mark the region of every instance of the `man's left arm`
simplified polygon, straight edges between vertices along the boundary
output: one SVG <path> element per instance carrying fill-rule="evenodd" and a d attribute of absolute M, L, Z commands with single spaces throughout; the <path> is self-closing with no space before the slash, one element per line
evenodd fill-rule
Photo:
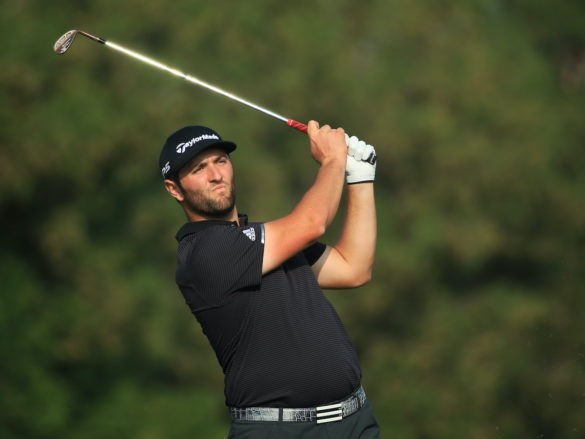
<path fill-rule="evenodd" d="M 374 187 L 375 165 L 376 157 L 374 148 L 353 137 L 347 138 L 348 150 L 348 158 L 346 171 L 347 187 L 347 205 L 345 219 L 341 235 L 336 245 L 332 247 L 328 246 L 323 254 L 312 266 L 313 271 L 321 287 L 327 289 L 354 288 L 362 285 L 370 281 L 376 243 L 376 213 L 374 195 Z"/>

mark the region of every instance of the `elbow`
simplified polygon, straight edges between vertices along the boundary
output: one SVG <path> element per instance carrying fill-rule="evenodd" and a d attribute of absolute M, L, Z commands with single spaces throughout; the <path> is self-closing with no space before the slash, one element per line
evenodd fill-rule
<path fill-rule="evenodd" d="M 352 277 L 351 282 L 349 288 L 357 288 L 365 285 L 371 281 L 372 277 L 372 273 L 371 266 L 365 269 L 355 273 Z"/>
<path fill-rule="evenodd" d="M 309 225 L 307 229 L 308 231 L 308 237 L 309 241 L 313 242 L 317 240 L 322 237 L 325 233 L 327 229 L 327 220 L 318 216 L 313 216 L 309 218 Z"/>
<path fill-rule="evenodd" d="M 357 286 L 359 287 L 363 286 L 367 284 L 371 281 L 372 277 L 371 269 L 362 274 L 359 278 L 358 280 L 358 284 Z"/>

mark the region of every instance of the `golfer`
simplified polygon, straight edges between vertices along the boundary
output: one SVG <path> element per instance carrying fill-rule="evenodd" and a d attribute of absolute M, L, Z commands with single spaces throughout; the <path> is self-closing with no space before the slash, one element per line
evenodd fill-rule
<path fill-rule="evenodd" d="M 237 148 L 234 143 L 223 140 L 216 131 L 200 126 L 184 127 L 168 137 L 160 155 L 159 163 L 167 192 L 178 201 L 189 220 L 177 233 L 178 249 L 176 281 L 185 300 L 212 346 L 225 375 L 225 399 L 231 415 L 229 438 L 299 438 L 310 439 L 379 438 L 379 426 L 361 383 L 361 372 L 355 350 L 336 312 L 321 289 L 354 288 L 370 281 L 376 238 L 376 220 L 373 185 L 375 173 L 375 149 L 354 137 L 348 138 L 342 128 L 334 129 L 311 120 L 308 125 L 311 156 L 320 164 L 314 182 L 288 216 L 269 222 L 251 222 L 236 209 L 234 174 L 230 154 Z M 335 247 L 318 242 L 336 215 L 345 182 L 347 186 L 347 209 L 341 235 Z"/>

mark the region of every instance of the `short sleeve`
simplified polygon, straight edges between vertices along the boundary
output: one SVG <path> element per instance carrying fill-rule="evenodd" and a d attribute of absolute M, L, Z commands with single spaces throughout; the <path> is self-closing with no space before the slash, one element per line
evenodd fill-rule
<path fill-rule="evenodd" d="M 262 278 L 262 263 L 264 247 L 263 238 L 263 224 L 254 224 L 242 227 L 234 226 L 218 226 L 210 227 L 196 235 L 188 250 L 184 253 L 183 260 L 179 257 L 176 276 L 176 280 L 186 300 L 193 311 L 219 306 L 224 303 L 228 296 L 240 290 L 259 286 Z"/>
<path fill-rule="evenodd" d="M 317 242 L 303 250 L 304 255 L 308 262 L 311 266 L 320 258 L 326 249 L 326 245 L 319 242 Z"/>

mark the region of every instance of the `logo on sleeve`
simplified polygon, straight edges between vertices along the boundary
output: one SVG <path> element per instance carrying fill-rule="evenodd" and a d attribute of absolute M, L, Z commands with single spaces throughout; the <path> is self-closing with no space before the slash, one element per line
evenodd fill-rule
<path fill-rule="evenodd" d="M 254 228 L 250 227 L 250 228 L 243 230 L 243 232 L 251 241 L 255 241 L 256 237 Z"/>

